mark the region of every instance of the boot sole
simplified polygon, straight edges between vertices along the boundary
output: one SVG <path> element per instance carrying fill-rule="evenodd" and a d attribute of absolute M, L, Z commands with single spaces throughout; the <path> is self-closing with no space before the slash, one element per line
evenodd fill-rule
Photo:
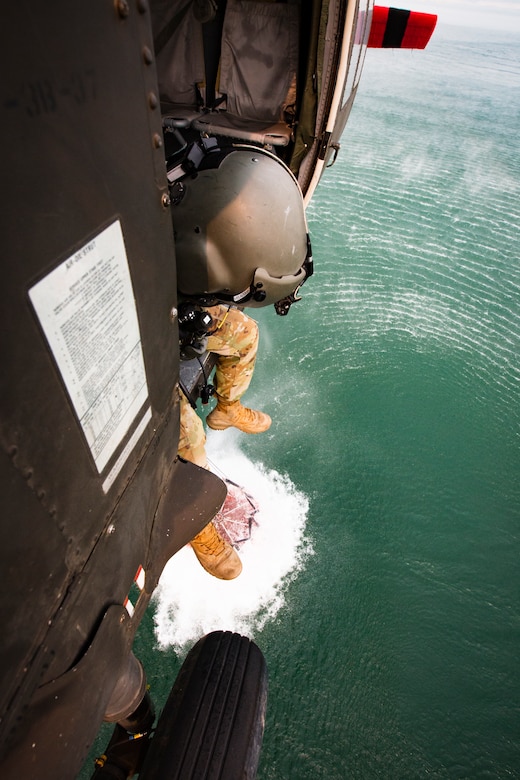
<path fill-rule="evenodd" d="M 231 424 L 223 424 L 215 423 L 211 421 L 207 417 L 206 422 L 208 426 L 209 427 L 214 430 L 224 430 L 228 428 L 234 426 Z"/>
<path fill-rule="evenodd" d="M 229 428 L 235 428 L 247 434 L 257 434 L 262 433 L 269 429 L 270 426 L 260 429 L 262 430 L 254 429 L 254 430 L 232 424 L 224 425 L 217 425 L 207 422 L 208 426 L 209 427 L 214 430 L 225 430 Z"/>

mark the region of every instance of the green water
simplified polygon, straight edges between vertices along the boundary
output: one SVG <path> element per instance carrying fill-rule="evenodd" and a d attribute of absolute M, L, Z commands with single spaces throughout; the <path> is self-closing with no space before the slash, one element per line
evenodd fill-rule
<path fill-rule="evenodd" d="M 520 776 L 519 583 L 520 457 L 519 440 L 520 276 L 518 260 L 520 172 L 518 131 L 519 40 L 459 40 L 456 32 L 441 33 L 427 53 L 369 52 L 362 87 L 336 168 L 329 172 L 309 213 L 317 273 L 287 323 L 275 323 L 267 312 L 260 315 L 269 349 L 262 359 L 259 397 L 270 387 L 271 408 L 284 432 L 283 447 L 276 429 L 268 443 L 246 442 L 247 451 L 289 475 L 311 498 L 307 528 L 317 552 L 291 589 L 285 613 L 256 638 L 267 654 L 271 673 L 270 707 L 260 778 L 503 778 Z M 269 359 L 283 351 L 287 360 L 281 368 Z"/>

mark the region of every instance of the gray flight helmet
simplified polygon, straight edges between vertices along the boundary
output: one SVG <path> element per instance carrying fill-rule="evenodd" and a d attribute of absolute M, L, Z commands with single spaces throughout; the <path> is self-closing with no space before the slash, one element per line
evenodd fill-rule
<path fill-rule="evenodd" d="M 277 303 L 289 298 L 295 301 L 299 287 L 312 272 L 312 259 L 302 194 L 296 179 L 284 163 L 271 153 L 255 147 L 235 146 L 229 152 L 210 153 L 195 175 L 182 180 L 182 195 L 172 206 L 179 293 L 205 301 L 215 301 L 249 307 L 259 307 Z"/>

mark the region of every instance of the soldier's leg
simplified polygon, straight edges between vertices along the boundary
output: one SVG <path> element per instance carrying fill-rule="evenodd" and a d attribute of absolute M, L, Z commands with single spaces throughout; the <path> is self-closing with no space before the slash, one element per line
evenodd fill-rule
<path fill-rule="evenodd" d="M 259 342 L 259 331 L 257 323 L 239 309 L 220 306 L 208 309 L 216 324 L 214 332 L 208 339 L 207 350 L 219 354 L 215 377 L 216 392 L 218 396 L 227 401 L 235 401 L 242 397 L 250 385 L 254 370 Z"/>
<path fill-rule="evenodd" d="M 215 332 L 209 337 L 207 349 L 219 355 L 216 367 L 215 378 L 217 405 L 207 418 L 208 427 L 218 430 L 234 427 L 248 433 L 257 433 L 267 430 L 271 424 L 271 419 L 267 414 L 242 406 L 240 400 L 250 385 L 254 369 L 258 347 L 259 331 L 257 323 L 238 309 L 220 306 L 209 309 L 215 322 Z"/>
<path fill-rule="evenodd" d="M 199 562 L 207 572 L 220 579 L 230 580 L 235 578 L 241 573 L 242 564 L 237 553 L 231 545 L 221 538 L 212 522 L 211 522 L 191 540 L 190 544 Z M 205 447 L 205 436 L 202 422 L 181 391 L 180 396 L 180 432 L 178 450 L 179 455 L 185 459 L 202 467 L 208 468 Z"/>
<path fill-rule="evenodd" d="M 208 468 L 205 446 L 206 438 L 203 425 L 195 410 L 191 406 L 184 394 L 180 391 L 180 431 L 178 449 L 178 453 L 182 458 L 204 468 Z"/>

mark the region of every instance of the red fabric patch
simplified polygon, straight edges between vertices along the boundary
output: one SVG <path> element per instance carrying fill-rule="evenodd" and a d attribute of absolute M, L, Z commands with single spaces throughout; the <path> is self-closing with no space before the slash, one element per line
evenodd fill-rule
<path fill-rule="evenodd" d="M 375 6 L 373 9 L 372 23 L 371 25 L 368 43 L 368 47 L 377 48 L 382 47 L 390 8 L 386 7 Z"/>
<path fill-rule="evenodd" d="M 436 25 L 437 19 L 437 15 L 433 14 L 421 13 L 411 11 L 408 23 L 400 48 L 405 48 L 424 49 L 429 41 Z"/>

